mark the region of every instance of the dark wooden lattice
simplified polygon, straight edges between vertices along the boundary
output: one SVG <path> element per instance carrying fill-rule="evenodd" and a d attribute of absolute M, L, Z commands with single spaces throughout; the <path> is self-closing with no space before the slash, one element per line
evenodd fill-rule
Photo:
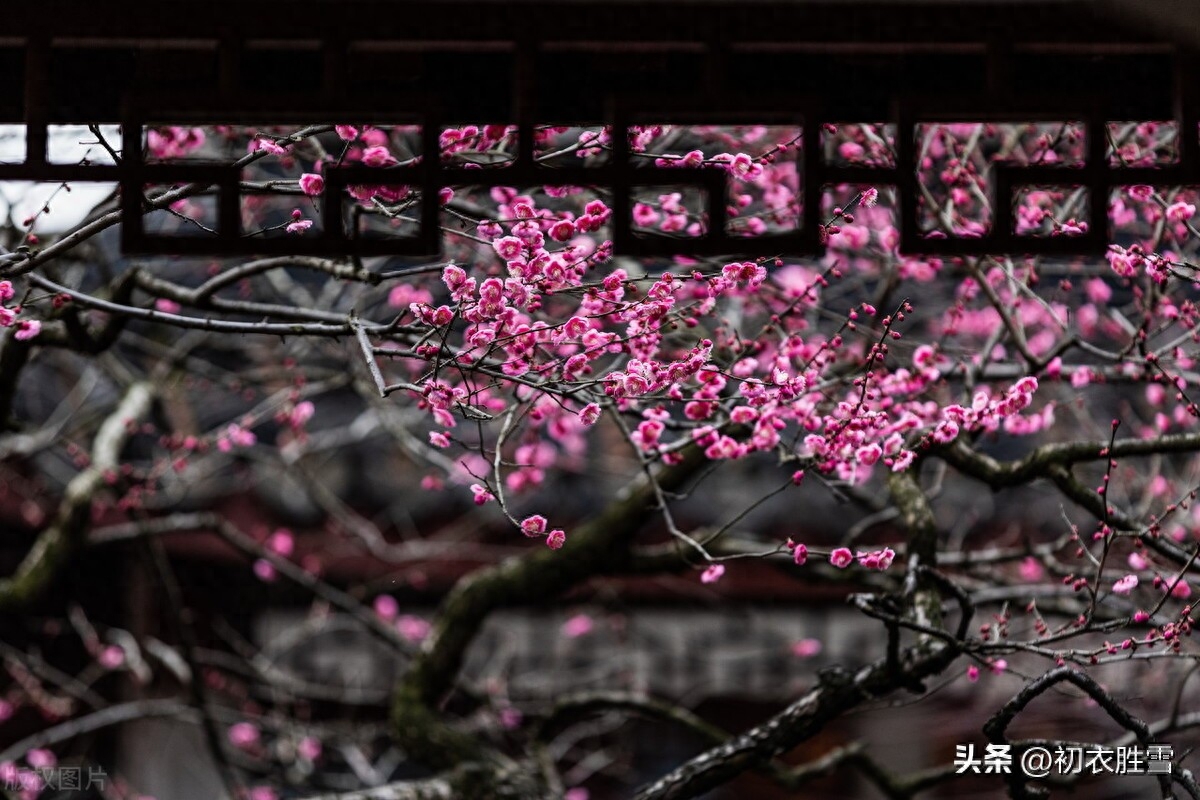
<path fill-rule="evenodd" d="M 410 0 L 299 0 L 276 4 L 210 2 L 185 11 L 160 2 L 106 9 L 91 3 L 45 0 L 7 12 L 0 64 L 0 121 L 27 125 L 26 162 L 0 166 L 0 180 L 119 181 L 124 209 L 123 241 L 126 251 L 189 254 L 433 254 L 439 249 L 437 188 L 449 185 L 582 185 L 602 187 L 612 193 L 615 250 L 629 255 L 817 253 L 821 189 L 832 182 L 897 186 L 902 252 L 947 255 L 995 253 L 1098 254 L 1107 242 L 1107 199 L 1112 186 L 1200 184 L 1196 70 L 1188 48 L 1116 23 L 1082 2 L 697 2 Z M 425 153 L 434 153 L 441 125 L 469 122 L 517 123 L 518 158 L 510 167 L 469 171 L 429 159 L 418 165 L 382 170 L 351 166 L 328 170 L 323 234 L 315 238 L 247 239 L 240 228 L 238 170 L 215 164 L 148 164 L 141 151 L 145 124 L 293 124 L 360 121 L 422 125 Z M 926 239 L 918 230 L 915 125 L 930 121 L 1028 121 L 1078 120 L 1088 143 L 1086 162 L 1077 168 L 996 166 L 993 232 L 979 238 Z M 796 233 L 746 238 L 725 234 L 725 177 L 719 170 L 635 167 L 629 159 L 626 128 L 642 123 L 785 123 L 803 128 L 804 220 Z M 418 236 L 363 240 L 344 229 L 341 186 L 358 183 L 422 186 Z M 139 212 L 144 185 L 198 182 L 218 187 L 219 223 L 213 238 L 172 238 L 146 233 Z M 635 234 L 630 230 L 630 194 L 646 185 L 692 185 L 708 192 L 709 233 L 697 240 Z M 1090 201 L 1086 235 L 1038 238 L 1013 235 L 1011 194 L 1019 185 L 1048 184 L 1086 186 Z M 1105 126 L 1111 120 L 1173 120 L 1180 126 L 1178 163 L 1157 169 L 1116 167 L 1107 163 Z M 822 122 L 889 121 L 896 125 L 897 166 L 884 169 L 824 164 L 819 143 Z M 534 163 L 535 124 L 612 125 L 615 151 L 606 167 L 558 169 Z M 121 123 L 124 131 L 123 159 L 115 165 L 66 165 L 47 162 L 47 126 L 67 123 Z"/>

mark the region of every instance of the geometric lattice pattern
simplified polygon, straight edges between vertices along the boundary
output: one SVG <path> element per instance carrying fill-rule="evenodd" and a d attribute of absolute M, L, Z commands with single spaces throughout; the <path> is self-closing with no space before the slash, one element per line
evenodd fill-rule
<path fill-rule="evenodd" d="M 0 121 L 27 125 L 26 161 L 0 166 L 0 180 L 115 181 L 121 185 L 126 251 L 189 254 L 435 254 L 439 247 L 438 188 L 457 185 L 583 185 L 610 191 L 617 254 L 817 254 L 821 192 L 828 183 L 894 185 L 899 201 L 901 252 L 948 255 L 999 253 L 1098 254 L 1107 240 L 1106 200 L 1115 186 L 1200 184 L 1196 73 L 1188 50 L 1087 15 L 1077 4 L 1033 2 L 1002 6 L 844 3 L 723 2 L 410 2 L 297 0 L 268 15 L 237 5 L 208 4 L 200 18 L 156 4 L 109 17 L 81 3 L 51 2 L 21 7 L 0 45 L 0 72 L 14 77 L 0 92 Z M 306 124 L 363 121 L 422 125 L 426 153 L 434 153 L 441 126 L 471 121 L 518 125 L 518 158 L 504 169 L 466 170 L 429 159 L 408 166 L 374 169 L 358 165 L 329 169 L 321 237 L 247 240 L 240 228 L 241 179 L 235 167 L 202 163 L 154 164 L 143 160 L 143 126 L 162 124 Z M 990 234 L 976 238 L 927 238 L 918 230 L 916 126 L 929 121 L 1033 121 L 1078 120 L 1088 145 L 1085 161 L 1074 167 L 996 165 L 993 188 L 995 223 Z M 746 238 L 725 233 L 725 177 L 719 170 L 640 167 L 629 157 L 626 128 L 640 123 L 787 124 L 802 129 L 803 221 L 794 233 Z M 366 183 L 421 187 L 420 230 L 415 236 L 367 240 L 344 228 L 341 187 Z M 184 182 L 216 186 L 219 211 L 215 237 L 176 238 L 150 234 L 140 223 L 144 187 Z M 1080 236 L 1033 238 L 1013 234 L 1013 195 L 1021 186 L 1066 183 L 1088 191 L 1089 226 Z M 630 231 L 630 196 L 639 186 L 694 186 L 707 194 L 708 234 L 687 240 Z M 1108 121 L 1173 119 L 1180 127 L 1178 161 L 1160 169 L 1109 165 L 1105 147 Z M 532 158 L 535 124 L 612 125 L 614 156 L 604 167 L 550 168 Z M 819 140 L 823 122 L 891 122 L 897 131 L 894 167 L 835 166 L 822 161 Z M 45 158 L 48 125 L 120 122 L 124 132 L 122 159 L 113 165 L 54 165 Z"/>

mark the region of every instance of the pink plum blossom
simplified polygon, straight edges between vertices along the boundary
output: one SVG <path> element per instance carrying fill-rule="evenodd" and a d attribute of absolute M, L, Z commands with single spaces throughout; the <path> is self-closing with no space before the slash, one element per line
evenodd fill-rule
<path fill-rule="evenodd" d="M 118 668 L 124 664 L 126 659 L 125 651 L 122 647 L 115 645 L 111 645 L 104 648 L 101 652 L 97 660 L 100 665 L 106 669 L 113 670 Z"/>
<path fill-rule="evenodd" d="M 16 331 L 14 337 L 18 340 L 26 341 L 37 337 L 41 333 L 42 324 L 39 320 L 27 319 L 23 319 L 16 322 Z"/>
<path fill-rule="evenodd" d="M 403 638 L 412 643 L 419 643 L 427 637 L 432 629 L 430 623 L 422 618 L 411 615 L 402 615 L 396 621 L 396 629 Z"/>
<path fill-rule="evenodd" d="M 809 658 L 814 656 L 821 652 L 822 648 L 822 644 L 818 639 L 812 638 L 807 638 L 796 641 L 791 647 L 791 651 L 793 655 L 799 658 Z"/>
<path fill-rule="evenodd" d="M 249 447 L 255 445 L 257 438 L 253 432 L 236 423 L 229 425 L 223 433 L 218 437 L 217 445 L 220 452 L 229 452 L 235 447 Z"/>
<path fill-rule="evenodd" d="M 379 618 L 385 621 L 390 621 L 396 618 L 399 607 L 395 598 L 390 595 L 378 595 L 373 602 L 373 607 L 376 614 Z"/>
<path fill-rule="evenodd" d="M 298 755 L 310 762 L 315 761 L 320 757 L 323 749 L 320 739 L 312 736 L 305 736 L 297 744 L 296 748 Z"/>
<path fill-rule="evenodd" d="M 1176 202 L 1169 206 L 1166 212 L 1167 219 L 1173 222 L 1183 222 L 1192 218 L 1195 214 L 1196 209 L 1195 205 L 1183 202 Z"/>
<path fill-rule="evenodd" d="M 294 536 L 290 530 L 279 528 L 269 536 L 266 543 L 268 549 L 280 556 L 287 557 L 293 554 L 295 545 Z"/>
<path fill-rule="evenodd" d="M 372 146 L 363 151 L 362 160 L 365 165 L 372 167 L 381 167 L 390 166 L 396 164 L 396 160 L 391 154 L 385 146 Z"/>
<path fill-rule="evenodd" d="M 1138 577 L 1132 574 L 1128 574 L 1113 583 L 1112 590 L 1115 594 L 1128 595 L 1138 584 Z"/>
<path fill-rule="evenodd" d="M 1019 573 L 1022 579 L 1028 582 L 1035 582 L 1041 580 L 1045 574 L 1045 570 L 1039 561 L 1035 558 L 1031 556 L 1022 560 L 1019 569 Z"/>
<path fill-rule="evenodd" d="M 258 578 L 264 582 L 271 582 L 275 580 L 277 575 L 275 567 L 266 559 L 256 559 L 253 564 L 253 572 Z"/>
<path fill-rule="evenodd" d="M 227 734 L 229 742 L 235 747 L 244 750 L 248 750 L 254 748 L 260 741 L 261 736 L 258 727 L 249 722 L 239 722 L 231 726 L 228 730 Z"/>
<path fill-rule="evenodd" d="M 526 536 L 533 537 L 540 536 L 546 531 L 547 525 L 547 521 L 545 517 L 541 515 L 532 515 L 524 519 L 520 525 L 522 531 Z"/>
<path fill-rule="evenodd" d="M 299 185 L 302 191 L 307 195 L 314 196 L 319 195 L 324 191 L 325 185 L 325 179 L 321 175 L 313 173 L 304 173 L 299 180 Z"/>
<path fill-rule="evenodd" d="M 594 623 L 591 617 L 585 614 L 577 614 L 568 619 L 562 626 L 562 631 L 563 635 L 569 638 L 577 638 L 585 635 L 591 632 L 594 627 Z"/>
<path fill-rule="evenodd" d="M 516 258 L 521 255 L 524 245 L 522 241 L 518 238 L 513 236 L 499 238 L 493 242 L 493 247 L 499 256 L 506 260 L 511 260 Z"/>
<path fill-rule="evenodd" d="M 854 562 L 854 554 L 847 548 L 841 547 L 832 551 L 829 558 L 831 564 L 840 569 L 844 569 Z"/>

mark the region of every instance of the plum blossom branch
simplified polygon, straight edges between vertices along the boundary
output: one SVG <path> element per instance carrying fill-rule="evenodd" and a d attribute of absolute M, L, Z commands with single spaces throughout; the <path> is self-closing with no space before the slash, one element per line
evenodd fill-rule
<path fill-rule="evenodd" d="M 341 324 L 317 323 L 246 323 L 183 315 L 113 303 L 83 292 L 71 289 L 37 274 L 31 274 L 28 279 L 34 284 L 58 294 L 65 295 L 84 306 L 114 314 L 126 319 L 137 319 L 168 324 L 178 327 L 220 333 L 250 333 L 280 336 L 296 335 L 333 337 L 347 335 L 353 331 L 349 321 Z"/>
<path fill-rule="evenodd" d="M 210 531 L 249 557 L 266 561 L 280 574 L 331 605 L 351 615 L 369 631 L 391 647 L 403 653 L 412 651 L 411 643 L 365 608 L 363 603 L 302 568 L 273 550 L 261 544 L 218 515 L 209 513 L 179 513 L 129 524 L 111 526 L 95 530 L 88 543 L 97 545 L 114 543 L 149 536 L 158 536 L 181 531 Z"/>
<path fill-rule="evenodd" d="M 13 575 L 0 580 L 0 608 L 17 609 L 44 591 L 54 578 L 60 565 L 77 550 L 91 521 L 91 511 L 95 496 L 114 475 L 123 449 L 136 425 L 149 411 L 155 395 L 155 387 L 147 382 L 138 382 L 130 386 L 114 410 L 103 422 L 94 438 L 90 465 L 69 482 L 52 522 L 40 535 Z"/>
<path fill-rule="evenodd" d="M 1129 712 L 1092 678 L 1076 669 L 1068 666 L 1049 671 L 1026 685 L 984 724 L 984 732 L 990 741 L 997 744 L 1007 744 L 1006 731 L 1015 718 L 1029 703 L 1052 687 L 1063 682 L 1072 683 L 1091 697 L 1114 721 L 1134 734 L 1143 747 L 1153 743 L 1152 734 L 1146 723 Z M 1018 770 L 1008 777 L 1011 792 L 1015 798 L 1025 799 L 1045 795 L 1030 789 Z M 1170 785 L 1173 777 L 1169 775 L 1157 777 L 1164 800 L 1172 796 Z"/>
<path fill-rule="evenodd" d="M 792 748 L 819 732 L 829 721 L 846 713 L 868 699 L 882 696 L 895 689 L 939 672 L 954 660 L 956 648 L 937 644 L 928 644 L 907 649 L 897 656 L 899 671 L 885 658 L 851 674 L 835 671 L 825 672 L 816 686 L 780 713 L 740 735 L 728 743 L 705 751 L 639 791 L 636 800 L 679 800 L 696 796 Z"/>
<path fill-rule="evenodd" d="M 652 487 L 645 477 L 631 485 L 591 521 L 568 537 L 561 551 L 543 549 L 477 572 L 458 584 L 442 604 L 429 639 L 401 677 L 393 695 L 392 720 L 402 742 L 418 758 L 434 767 L 466 757 L 478 758 L 477 747 L 446 731 L 430 738 L 430 725 L 434 720 L 431 708 L 453 686 L 467 648 L 486 616 L 495 608 L 533 602 L 543 602 L 590 576 L 620 571 L 628 561 L 630 541 L 643 522 L 646 506 L 654 500 L 656 489 L 674 490 L 693 475 L 707 462 L 697 447 L 683 453 L 681 463 L 662 469 Z"/>

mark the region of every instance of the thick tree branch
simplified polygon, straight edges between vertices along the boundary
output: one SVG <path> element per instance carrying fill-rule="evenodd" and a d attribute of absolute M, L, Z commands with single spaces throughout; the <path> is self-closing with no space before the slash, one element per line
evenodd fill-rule
<path fill-rule="evenodd" d="M 1108 444 L 1100 442 L 1077 442 L 1039 447 L 1023 459 L 1009 462 L 1000 462 L 985 454 L 978 453 L 959 440 L 949 447 L 938 450 L 937 455 L 965 474 L 975 478 L 996 490 L 1042 479 L 1050 480 L 1068 498 L 1100 520 L 1104 520 L 1116 530 L 1142 534 L 1140 539 L 1153 550 L 1179 564 L 1188 563 L 1191 555 L 1165 538 L 1146 535 L 1146 527 L 1119 508 L 1108 504 L 1105 498 L 1078 480 L 1071 472 L 1069 465 L 1080 462 L 1108 458 Z M 1194 452 L 1200 449 L 1200 433 L 1167 435 L 1150 439 L 1116 439 L 1111 449 L 1112 457 Z"/>
<path fill-rule="evenodd" d="M 630 543 L 644 522 L 655 499 L 655 486 L 643 476 L 593 519 L 578 530 L 570 532 L 561 551 L 542 550 L 508 560 L 464 578 L 443 602 L 432 633 L 395 688 L 391 717 L 400 743 L 417 759 L 437 769 L 482 756 L 477 739 L 452 732 L 439 721 L 433 709 L 456 680 L 467 649 L 489 614 L 498 608 L 546 601 L 591 577 L 620 570 L 630 559 Z M 662 491 L 677 491 L 709 461 L 697 447 L 683 450 L 681 462 L 660 471 L 655 480 Z"/>
<path fill-rule="evenodd" d="M 940 672 L 955 659 L 958 650 L 940 643 L 907 648 L 899 657 L 899 674 L 888 659 L 881 659 L 851 675 L 838 671 L 824 672 L 817 686 L 776 716 L 740 735 L 727 744 L 711 749 L 687 762 L 640 791 L 636 796 L 637 800 L 678 800 L 695 797 L 725 783 L 746 770 L 755 768 L 784 753 L 821 731 L 826 724 L 866 701 L 886 695 L 896 689 Z"/>
<path fill-rule="evenodd" d="M 336 337 L 352 333 L 351 323 L 307 322 L 284 323 L 242 322 L 189 316 L 109 302 L 81 291 L 74 290 L 36 274 L 30 274 L 30 282 L 54 293 L 67 295 L 81 305 L 128 318 L 167 324 L 182 328 L 221 333 L 247 333 L 284 336 L 295 335 Z"/>
<path fill-rule="evenodd" d="M 891 775 L 866 754 L 862 742 L 856 742 L 832 750 L 814 761 L 791 767 L 777 761 L 762 764 L 758 771 L 781 786 L 794 790 L 812 781 L 832 774 L 842 767 L 857 768 L 889 798 L 906 800 L 918 791 L 953 775 L 953 767 L 945 767 L 901 777 Z M 538 728 L 538 738 L 544 739 L 555 730 L 589 714 L 617 711 L 624 711 L 679 724 L 699 735 L 711 744 L 724 744 L 730 740 L 730 734 L 718 726 L 710 724 L 682 706 L 640 694 L 614 691 L 596 691 L 573 694 L 559 700 Z"/>
<path fill-rule="evenodd" d="M 778 715 L 732 740 L 696 757 L 644 789 L 637 796 L 638 800 L 679 800 L 696 796 L 724 783 L 747 769 L 757 768 L 819 732 L 827 723 L 867 700 L 903 687 L 915 691 L 923 678 L 939 673 L 956 658 L 959 649 L 945 637 L 921 636 L 917 645 L 904 651 L 893 648 L 886 657 L 850 676 L 840 672 L 825 672 L 817 686 Z M 929 503 L 913 471 L 892 473 L 888 486 L 908 533 L 909 581 L 905 593 L 911 597 L 917 625 L 941 629 L 941 605 L 938 587 L 930 572 L 936 558 L 937 528 Z"/>
<path fill-rule="evenodd" d="M 1021 459 L 1003 462 L 976 451 L 960 439 L 948 446 L 938 449 L 933 453 L 962 472 L 978 479 L 997 489 L 1020 485 L 1046 475 L 1052 465 L 1068 466 L 1074 463 L 1124 457 L 1174 453 L 1192 453 L 1200 450 L 1200 432 L 1164 435 L 1152 438 L 1127 438 L 1114 440 L 1110 454 L 1108 441 L 1081 441 L 1041 445 Z"/>
<path fill-rule="evenodd" d="M 512 775 L 499 777 L 478 765 L 466 764 L 427 779 L 398 782 L 353 792 L 312 796 L 305 800 L 537 800 L 542 795 L 528 794 L 528 784 L 520 776 Z"/>
<path fill-rule="evenodd" d="M 583 717 L 609 711 L 627 711 L 640 715 L 674 722 L 700 735 L 711 743 L 722 743 L 729 739 L 729 733 L 718 726 L 712 725 L 682 706 L 642 694 L 618 691 L 593 691 L 570 694 L 557 701 L 547 716 L 538 727 L 536 737 L 547 742 L 551 734 Z"/>
<path fill-rule="evenodd" d="M 1072 683 L 1087 694 L 1116 722 L 1134 735 L 1143 747 L 1153 743 L 1152 733 L 1146 723 L 1125 709 L 1091 677 L 1071 667 L 1061 667 L 1050 671 L 1025 686 L 993 716 L 984 724 L 984 732 L 992 743 L 1007 744 L 1006 731 L 1018 714 L 1036 698 L 1057 684 L 1064 682 Z M 1019 770 L 1014 770 L 1009 777 L 1010 793 L 1017 800 L 1047 796 L 1043 792 L 1030 788 Z M 1170 776 L 1158 776 L 1163 799 L 1172 797 Z"/>
<path fill-rule="evenodd" d="M 184 718 L 198 718 L 198 712 L 187 703 L 176 699 L 152 699 L 111 706 L 74 719 L 65 721 L 44 729 L 12 744 L 0 753 L 0 762 L 14 761 L 23 757 L 31 749 L 46 747 L 95 731 L 134 720 L 166 716 Z"/>
<path fill-rule="evenodd" d="M 0 581 L 0 611 L 12 611 L 31 601 L 47 588 L 59 568 L 83 541 L 89 524 L 94 496 L 105 486 L 108 474 L 118 466 L 121 452 L 137 422 L 149 412 L 154 396 L 154 386 L 148 382 L 138 382 L 129 387 L 117 407 L 101 426 L 94 440 L 90 466 L 76 476 L 68 485 L 52 522 L 40 535 L 13 575 Z"/>

